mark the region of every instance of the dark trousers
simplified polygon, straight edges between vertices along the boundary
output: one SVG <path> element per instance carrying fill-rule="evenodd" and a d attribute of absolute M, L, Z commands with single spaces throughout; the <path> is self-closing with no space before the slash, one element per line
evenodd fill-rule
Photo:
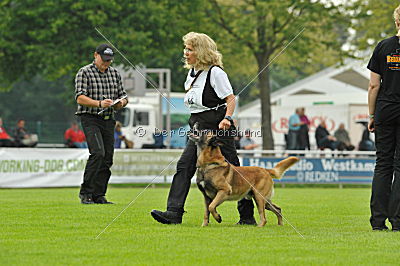
<path fill-rule="evenodd" d="M 298 130 L 289 130 L 288 135 L 288 145 L 287 149 L 290 150 L 296 150 L 298 147 Z"/>
<path fill-rule="evenodd" d="M 196 171 L 197 151 L 197 146 L 193 141 L 189 140 L 186 147 L 177 164 L 177 171 L 173 178 L 172 184 L 170 190 L 167 203 L 167 210 L 182 213 L 184 212 L 184 206 L 191 183 L 191 180 Z M 234 139 L 225 139 L 221 141 L 225 144 L 220 147 L 225 159 L 234 165 L 239 166 L 240 164 L 234 144 Z M 238 208 L 241 219 L 246 219 L 254 216 L 254 205 L 252 200 L 241 199 L 238 203 Z"/>
<path fill-rule="evenodd" d="M 114 134 L 115 120 L 104 120 L 99 116 L 95 115 L 83 114 L 81 117 L 81 124 L 86 137 L 90 155 L 86 165 L 82 184 L 81 185 L 80 194 L 90 196 L 96 199 L 101 196 L 105 196 L 109 179 L 110 179 L 111 173 L 110 169 L 113 163 L 114 143 Z"/>
<path fill-rule="evenodd" d="M 370 204 L 371 214 L 370 222 L 373 227 L 382 227 L 388 218 L 393 227 L 400 228 L 400 118 L 395 119 L 397 120 L 378 124 L 375 127 L 376 151 L 376 163 L 372 185 L 372 192 Z"/>

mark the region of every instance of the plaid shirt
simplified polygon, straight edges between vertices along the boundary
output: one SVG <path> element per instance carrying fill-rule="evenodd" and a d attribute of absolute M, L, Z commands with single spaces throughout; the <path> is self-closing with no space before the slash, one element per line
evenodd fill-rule
<path fill-rule="evenodd" d="M 99 70 L 94 63 L 92 63 L 81 68 L 78 72 L 75 79 L 75 101 L 80 95 L 84 95 L 94 100 L 101 101 L 99 100 L 110 99 L 115 100 L 122 97 L 126 95 L 125 89 L 123 89 L 121 77 L 117 70 L 113 67 L 109 66 L 104 73 Z M 83 106 L 78 104 L 77 112 L 74 114 L 78 115 L 86 113 L 91 114 L 96 114 L 104 108 L 96 107 L 89 107 Z M 109 108 L 100 115 L 104 117 L 107 116 L 112 116 L 114 112 L 114 108 Z"/>

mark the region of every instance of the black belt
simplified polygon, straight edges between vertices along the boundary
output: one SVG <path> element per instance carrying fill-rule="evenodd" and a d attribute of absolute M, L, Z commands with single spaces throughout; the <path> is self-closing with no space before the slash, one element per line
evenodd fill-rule
<path fill-rule="evenodd" d="M 83 114 L 79 114 L 77 115 L 82 115 L 89 116 L 97 118 L 104 120 L 111 120 L 113 119 L 113 115 L 101 115 L 86 113 L 81 113 Z"/>

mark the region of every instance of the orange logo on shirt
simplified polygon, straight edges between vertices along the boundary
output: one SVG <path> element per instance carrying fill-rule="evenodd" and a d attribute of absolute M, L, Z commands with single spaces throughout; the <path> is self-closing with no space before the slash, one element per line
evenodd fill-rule
<path fill-rule="evenodd" d="M 400 70 L 400 54 L 398 53 L 393 53 L 389 55 L 387 55 L 387 65 L 390 70 Z"/>

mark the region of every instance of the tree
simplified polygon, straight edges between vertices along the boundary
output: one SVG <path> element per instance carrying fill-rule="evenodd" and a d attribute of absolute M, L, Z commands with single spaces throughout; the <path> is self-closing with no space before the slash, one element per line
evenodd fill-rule
<path fill-rule="evenodd" d="M 56 80 L 65 76 L 70 76 L 69 87 L 73 86 L 73 78 L 80 67 L 90 62 L 93 58 L 94 48 L 99 44 L 107 41 L 95 30 L 97 29 L 105 36 L 135 65 L 143 63 L 149 67 L 165 67 L 181 69 L 182 45 L 181 36 L 197 22 L 199 17 L 191 7 L 191 3 L 165 0 L 160 1 L 152 0 L 145 1 L 119 0 L 80 1 L 72 0 L 44 0 L 40 1 L 32 0 L 21 1 L 3 0 L 0 5 L 0 14 L 2 18 L 0 25 L 0 31 L 2 35 L 0 42 L 0 84 L 3 89 L 8 89 L 18 81 L 27 80 L 38 74 L 49 80 Z M 117 54 L 114 61 L 125 66 L 131 65 Z M 177 83 L 181 86 L 184 75 L 178 75 L 179 79 Z M 191 20 L 184 20 L 188 15 L 192 15 Z"/>
<path fill-rule="evenodd" d="M 352 42 L 354 46 L 352 50 L 355 54 L 358 51 L 364 51 L 373 48 L 381 40 L 397 34 L 394 22 L 393 13 L 395 8 L 399 6 L 399 2 L 395 1 L 381 0 L 382 1 L 364 0 L 358 0 L 353 3 L 348 4 L 355 14 L 355 19 L 352 26 L 355 32 Z M 368 51 L 368 58 L 373 51 Z"/>
<path fill-rule="evenodd" d="M 277 56 L 289 45 L 291 46 L 284 51 L 291 60 L 290 64 L 304 64 L 305 67 L 312 62 L 313 57 L 324 57 L 324 54 L 315 54 L 316 51 L 334 51 L 339 57 L 344 55 L 341 51 L 341 42 L 338 36 L 339 29 L 348 26 L 351 18 L 346 17 L 342 5 L 325 4 L 319 0 L 274 0 L 264 1 L 258 0 L 226 1 L 208 0 L 210 5 L 206 12 L 211 21 L 227 34 L 233 42 L 248 50 L 257 62 L 258 70 L 258 85 L 262 107 L 262 121 L 263 149 L 273 149 L 274 145 L 271 128 L 270 77 L 270 65 Z"/>

